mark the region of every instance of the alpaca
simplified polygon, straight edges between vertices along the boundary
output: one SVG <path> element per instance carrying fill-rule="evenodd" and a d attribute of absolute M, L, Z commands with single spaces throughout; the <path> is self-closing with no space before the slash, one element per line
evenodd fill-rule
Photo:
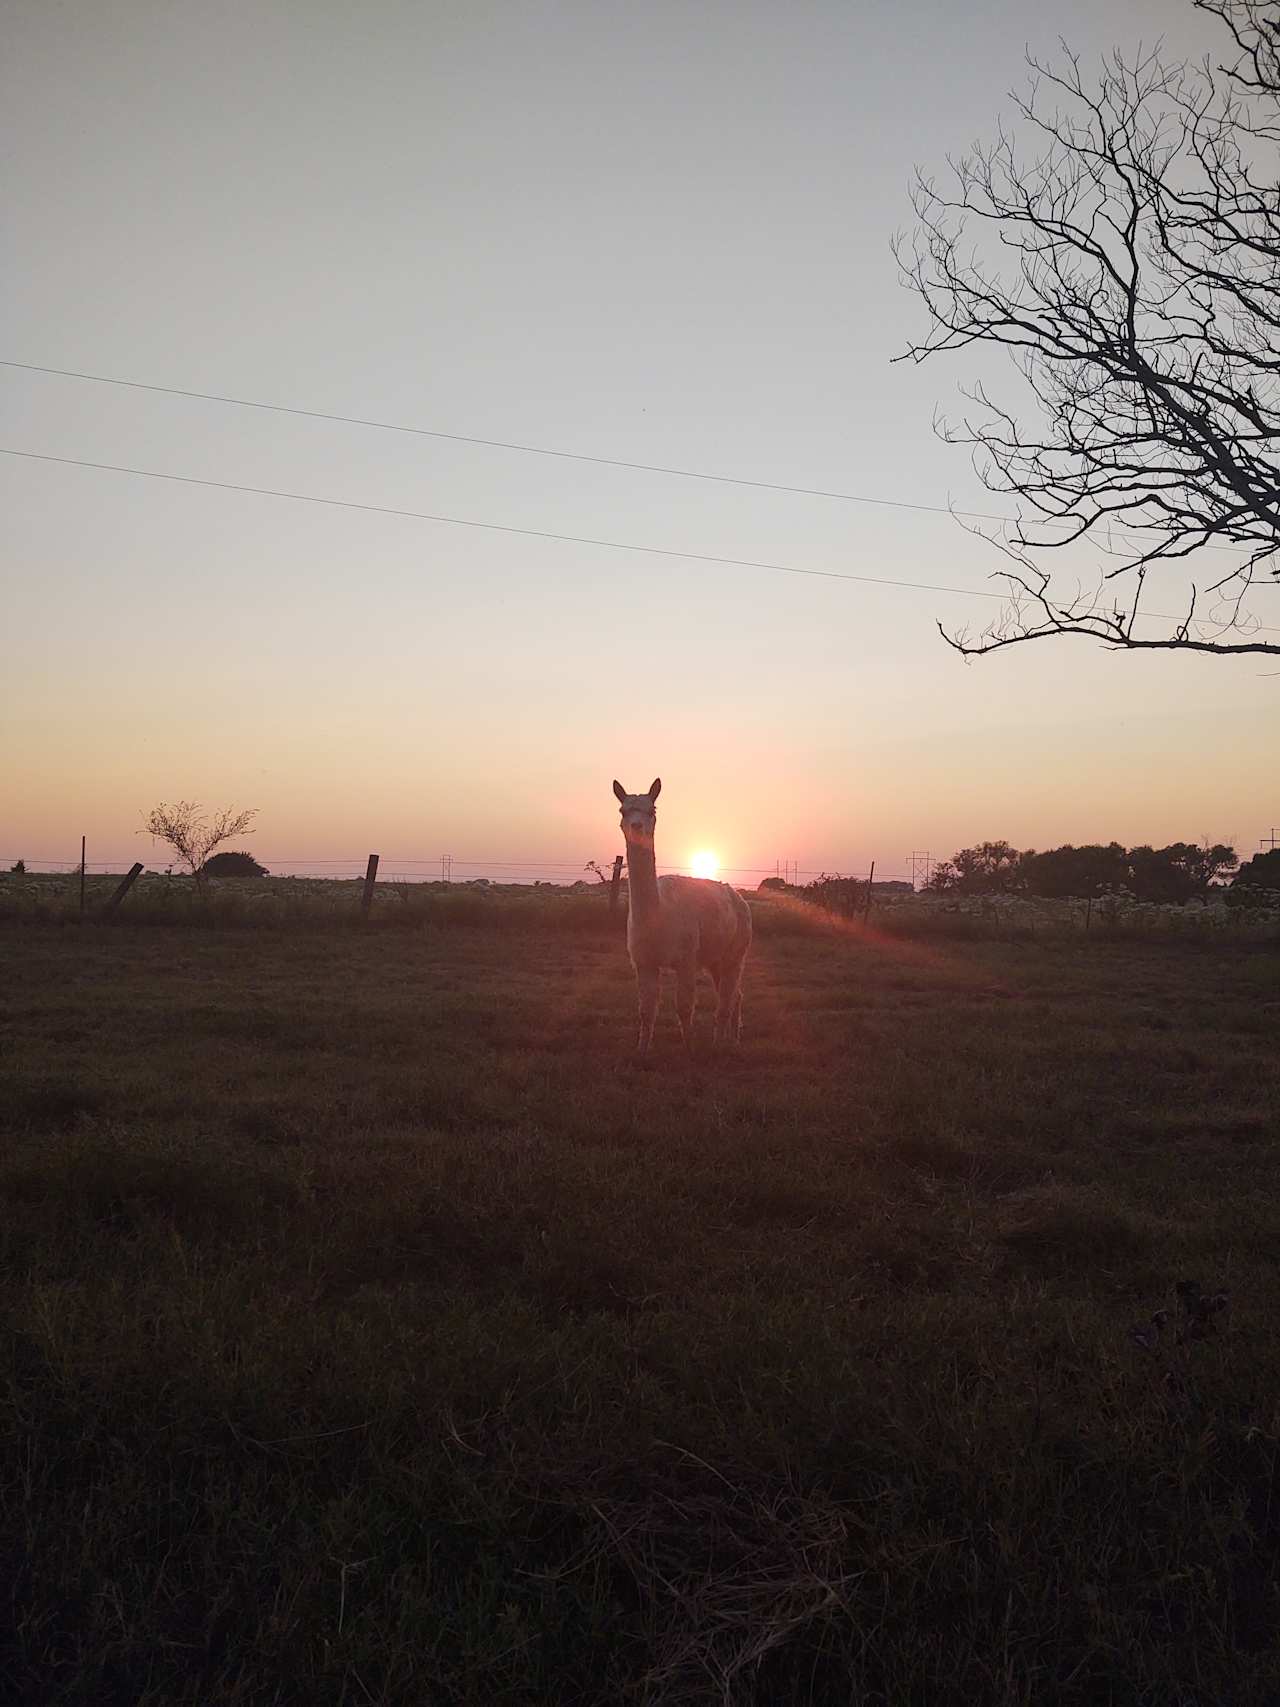
<path fill-rule="evenodd" d="M 672 968 L 677 974 L 676 1012 L 686 1049 L 691 1048 L 698 969 L 707 968 L 718 990 L 715 1041 L 739 1042 L 741 1032 L 742 974 L 753 931 L 749 906 L 733 887 L 711 880 L 669 875 L 657 878 L 654 845 L 660 779 L 655 779 L 647 794 L 629 795 L 616 779 L 612 789 L 621 806 L 621 824 L 627 847 L 629 887 L 628 951 L 637 976 L 639 1011 L 638 1055 L 649 1054 L 658 1004 L 661 969 Z"/>

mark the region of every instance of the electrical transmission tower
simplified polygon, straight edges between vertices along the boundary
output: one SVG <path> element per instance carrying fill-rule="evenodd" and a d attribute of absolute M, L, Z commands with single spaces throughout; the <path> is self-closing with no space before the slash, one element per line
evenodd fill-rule
<path fill-rule="evenodd" d="M 442 854 L 440 862 L 441 878 L 442 883 L 450 884 L 452 880 L 453 855 L 449 854 Z"/>
<path fill-rule="evenodd" d="M 911 876 L 913 889 L 927 887 L 931 877 L 933 864 L 933 856 L 929 850 L 913 850 L 910 854 Z"/>

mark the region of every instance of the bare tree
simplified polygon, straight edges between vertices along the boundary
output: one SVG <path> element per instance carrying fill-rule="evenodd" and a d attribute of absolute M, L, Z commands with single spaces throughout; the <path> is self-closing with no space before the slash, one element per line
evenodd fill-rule
<path fill-rule="evenodd" d="M 997 402 L 982 383 L 964 393 L 973 410 L 938 429 L 948 441 L 968 445 L 987 489 L 1017 499 L 1017 517 L 998 529 L 977 529 L 1013 557 L 1007 608 L 980 636 L 942 634 L 967 657 L 1056 634 L 1085 634 L 1117 648 L 1280 654 L 1280 629 L 1264 627 L 1245 606 L 1249 592 L 1280 589 L 1280 170 L 1280 18 L 1259 0 L 1193 0 L 1224 28 L 1225 62 L 1169 63 L 1159 51 L 1109 55 L 1093 74 L 1065 47 L 1055 64 L 1029 56 L 1030 82 L 994 141 L 951 161 L 944 184 L 917 173 L 912 198 L 919 225 L 913 241 L 894 244 L 903 277 L 925 303 L 932 330 L 897 359 L 917 362 L 979 344 L 1003 345 L 1022 374 L 1021 396 Z M 1085 538 L 1106 554 L 1096 590 L 1055 591 L 1052 557 Z M 1176 563 L 1208 550 L 1214 567 L 1196 579 L 1174 573 Z"/>
<path fill-rule="evenodd" d="M 224 842 L 243 833 L 252 833 L 249 827 L 258 809 L 246 809 L 237 813 L 229 806 L 208 819 L 197 802 L 180 801 L 175 803 L 159 803 L 144 819 L 144 832 L 168 845 L 199 886 L 203 887 L 206 863 L 215 849 Z"/>

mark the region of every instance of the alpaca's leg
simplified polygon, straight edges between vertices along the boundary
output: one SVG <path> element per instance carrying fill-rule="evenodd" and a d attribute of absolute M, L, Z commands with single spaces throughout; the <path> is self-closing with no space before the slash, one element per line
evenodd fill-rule
<path fill-rule="evenodd" d="M 696 999 L 698 968 L 696 960 L 679 965 L 677 969 L 677 985 L 676 998 L 677 1012 L 682 1038 L 687 1050 L 691 1050 L 693 1039 L 693 1021 Z"/>
<path fill-rule="evenodd" d="M 725 1040 L 735 1044 L 740 1041 L 742 1008 L 742 981 L 745 957 L 736 966 L 726 972 L 722 987 L 722 1002 L 725 1019 L 723 1033 Z"/>
<path fill-rule="evenodd" d="M 741 980 L 727 973 L 721 985 L 720 999 L 717 1012 L 716 1035 L 717 1042 L 735 1043 L 739 1040 L 741 1005 Z"/>
<path fill-rule="evenodd" d="M 732 988 L 732 981 L 720 967 L 714 967 L 712 973 L 717 992 L 717 1002 L 714 1032 L 715 1043 L 721 1043 L 726 1037 L 729 1023 L 729 1006 Z"/>
<path fill-rule="evenodd" d="M 639 1009 L 639 1031 L 637 1051 L 641 1056 L 647 1055 L 651 1046 L 659 998 L 659 968 L 637 968 L 638 1005 Z"/>

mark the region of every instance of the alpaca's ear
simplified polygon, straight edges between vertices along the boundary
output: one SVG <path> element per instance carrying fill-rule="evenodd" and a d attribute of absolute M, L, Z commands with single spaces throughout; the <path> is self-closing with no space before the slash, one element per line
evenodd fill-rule
<path fill-rule="evenodd" d="M 619 802 L 625 802 L 626 798 L 626 792 L 620 783 L 615 779 L 612 784 L 613 791 Z"/>
<path fill-rule="evenodd" d="M 651 801 L 656 801 L 661 791 L 661 778 L 655 778 L 649 790 L 649 797 Z"/>

